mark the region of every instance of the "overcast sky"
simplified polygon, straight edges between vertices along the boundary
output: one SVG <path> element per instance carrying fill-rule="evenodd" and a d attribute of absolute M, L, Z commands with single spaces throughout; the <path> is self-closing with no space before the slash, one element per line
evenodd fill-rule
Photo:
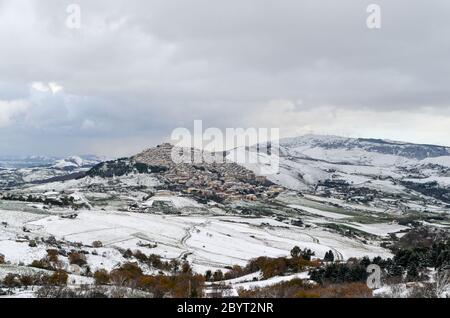
<path fill-rule="evenodd" d="M 450 1 L 446 0 L 328 0 L 226 0 L 221 1 L 201 0 L 78 0 L 81 10 L 81 29 L 71 29 L 66 26 L 67 6 L 75 1 L 53 0 L 0 0 L 0 155 L 39 155 L 102 154 L 112 156 L 129 155 L 168 139 L 173 129 L 179 127 L 191 128 L 195 119 L 204 120 L 204 127 L 279 127 L 283 137 L 309 133 L 384 138 L 424 143 L 450 145 Z M 381 6 L 381 29 L 367 29 L 367 6 L 373 2 Z"/>

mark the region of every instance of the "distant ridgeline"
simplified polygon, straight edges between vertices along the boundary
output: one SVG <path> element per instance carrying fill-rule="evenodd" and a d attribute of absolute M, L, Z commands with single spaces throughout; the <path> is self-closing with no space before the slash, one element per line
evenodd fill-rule
<path fill-rule="evenodd" d="M 367 147 L 365 148 L 369 151 L 387 154 L 397 155 L 409 158 L 413 158 L 418 160 L 422 160 L 426 158 L 433 157 L 446 156 L 450 155 L 450 150 L 446 147 L 442 146 L 419 144 L 393 142 L 385 140 L 377 139 L 368 139 L 360 138 L 356 140 Z"/>
<path fill-rule="evenodd" d="M 282 145 L 288 145 L 293 144 L 310 146 L 311 148 L 318 147 L 325 149 L 343 149 L 347 150 L 354 149 L 363 149 L 369 152 L 406 157 L 407 158 L 421 160 L 428 158 L 444 156 L 450 156 L 450 148 L 443 146 L 423 144 L 417 144 L 379 139 L 369 138 L 349 138 L 330 136 L 307 135 L 307 136 L 292 138 L 286 138 L 279 143 Z"/>

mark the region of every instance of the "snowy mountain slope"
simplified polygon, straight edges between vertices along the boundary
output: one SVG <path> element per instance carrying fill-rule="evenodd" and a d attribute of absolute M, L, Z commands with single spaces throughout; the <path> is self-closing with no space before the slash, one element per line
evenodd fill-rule
<path fill-rule="evenodd" d="M 362 155 L 369 153 L 372 154 L 367 158 L 372 160 L 377 154 L 386 156 L 390 155 L 392 156 L 417 160 L 424 160 L 422 159 L 444 156 L 450 156 L 450 148 L 441 146 L 416 144 L 379 139 L 357 138 L 349 138 L 333 136 L 309 135 L 293 138 L 287 138 L 280 141 L 281 145 L 292 151 L 303 153 L 310 157 L 320 157 L 317 159 L 326 159 L 320 156 L 323 153 L 327 154 L 330 150 L 332 155 L 334 150 L 341 150 L 338 153 L 349 155 L 356 154 L 355 159 L 361 154 Z M 313 149 L 318 149 L 320 153 L 316 153 Z M 341 159 L 340 157 L 335 159 Z"/>
<path fill-rule="evenodd" d="M 66 170 L 70 170 L 83 167 L 91 167 L 103 160 L 99 158 L 91 158 L 89 159 L 83 158 L 79 156 L 72 156 L 67 158 L 56 160 L 56 161 L 52 166 L 52 167 Z"/>
<path fill-rule="evenodd" d="M 106 160 L 106 158 L 93 155 L 84 155 L 80 156 L 72 156 L 65 158 L 61 157 L 43 156 L 0 156 L 0 168 L 10 169 L 31 168 L 45 167 L 49 167 L 53 166 L 57 168 L 60 164 L 61 167 L 70 164 L 77 167 L 91 165 Z"/>
<path fill-rule="evenodd" d="M 412 190 L 422 192 L 429 192 L 428 189 L 417 189 L 409 183 L 424 184 L 437 182 L 444 192 L 449 191 L 448 177 L 450 176 L 450 148 L 439 146 L 415 144 L 375 139 L 358 139 L 330 136 L 307 135 L 302 137 L 282 139 L 279 144 L 279 172 L 266 176 L 269 180 L 290 189 L 302 191 L 316 191 L 318 187 L 334 188 L 341 187 L 364 188 L 391 193 L 406 193 Z M 240 159 L 239 163 L 258 174 L 268 159 L 263 145 L 259 145 L 260 153 L 256 154 L 255 147 L 249 148 L 237 148 L 230 151 L 227 158 L 233 160 Z M 263 159 L 257 162 L 241 163 L 246 156 L 256 156 Z M 448 197 L 437 194 L 439 199 L 450 203 L 450 191 Z M 431 192 L 430 197 L 437 197 Z"/>
<path fill-rule="evenodd" d="M 0 188 L 14 187 L 19 185 L 23 185 L 29 183 L 39 183 L 54 178 L 63 177 L 75 173 L 85 171 L 91 168 L 91 167 L 104 160 L 104 158 L 88 155 L 86 156 L 73 156 L 66 158 L 42 157 L 6 157 L 0 158 Z"/>

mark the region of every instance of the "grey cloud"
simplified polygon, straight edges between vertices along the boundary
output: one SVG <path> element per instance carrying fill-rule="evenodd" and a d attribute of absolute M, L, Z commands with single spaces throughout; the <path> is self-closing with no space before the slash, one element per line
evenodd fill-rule
<path fill-rule="evenodd" d="M 78 1 L 82 11 L 82 29 L 70 30 L 65 27 L 67 1 L 51 0 L 36 1 L 0 0 L 0 59 L 8 62 L 0 64 L 0 101 L 27 100 L 32 104 L 26 113 L 15 117 L 13 124 L 0 129 L 3 152 L 27 152 L 29 144 L 45 153 L 73 153 L 73 149 L 91 151 L 97 143 L 110 144 L 118 153 L 127 152 L 129 148 L 121 150 L 115 140 L 122 138 L 138 143 L 134 148 L 145 147 L 168 136 L 173 128 L 191 125 L 194 119 L 203 119 L 206 125 L 221 127 L 246 126 L 260 124 L 258 115 L 273 100 L 304 101 L 296 108 L 302 114 L 310 109 L 325 107 L 346 111 L 365 109 L 372 112 L 421 112 L 424 108 L 436 116 L 450 116 L 450 90 L 447 81 L 450 77 L 449 2 L 444 0 L 420 1 L 303 0 L 249 0 L 245 1 L 173 0 L 128 1 L 120 0 Z M 365 25 L 367 4 L 380 3 L 382 10 L 382 30 L 368 30 Z M 38 96 L 30 88 L 31 82 L 57 82 L 65 88 L 61 93 Z M 398 134 L 392 131 L 391 139 L 404 136 L 400 125 Z M 58 147 L 43 141 L 54 140 Z M 273 121 L 272 126 L 282 125 L 280 121 Z M 441 143 L 441 138 L 428 141 Z"/>

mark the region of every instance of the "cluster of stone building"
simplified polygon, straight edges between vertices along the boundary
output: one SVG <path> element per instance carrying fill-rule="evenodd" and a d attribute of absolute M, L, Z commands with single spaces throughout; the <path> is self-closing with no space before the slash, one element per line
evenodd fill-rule
<path fill-rule="evenodd" d="M 168 189 L 174 192 L 180 192 L 194 196 L 200 199 L 218 201 L 230 201 L 245 200 L 254 201 L 261 197 L 274 197 L 280 193 L 283 189 L 273 184 L 264 177 L 257 176 L 251 171 L 235 163 L 230 162 L 218 163 L 186 163 L 176 164 L 172 161 L 171 156 L 173 146 L 169 144 L 164 144 L 155 148 L 149 149 L 133 158 L 135 161 L 144 163 L 150 166 L 163 166 L 167 168 L 159 174 L 159 178 L 167 185 Z"/>
<path fill-rule="evenodd" d="M 266 178 L 257 176 L 239 165 L 232 163 L 227 163 L 216 165 L 181 165 L 169 170 L 164 176 L 165 180 L 176 190 L 202 198 L 206 200 L 225 201 L 247 200 L 254 201 L 261 197 L 272 197 L 277 195 L 283 189 L 268 182 Z"/>

